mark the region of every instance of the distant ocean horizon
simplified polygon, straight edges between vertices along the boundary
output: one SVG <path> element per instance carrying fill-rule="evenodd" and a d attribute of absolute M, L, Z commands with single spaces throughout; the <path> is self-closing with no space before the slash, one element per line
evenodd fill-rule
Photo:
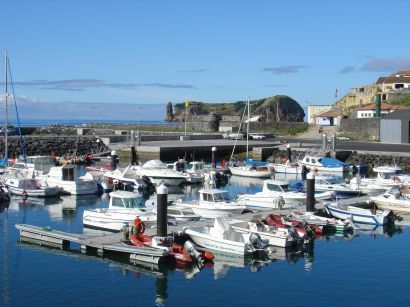
<path fill-rule="evenodd" d="M 90 124 L 124 124 L 137 125 L 139 121 L 135 120 L 100 120 L 102 119 L 97 120 L 77 119 L 20 119 L 20 123 L 22 127 L 38 127 L 54 125 L 75 126 Z M 144 121 L 140 120 L 139 123 L 141 125 L 175 125 L 179 123 L 172 122 L 158 121 L 160 120 Z M 9 123 L 12 125 L 17 126 L 17 121 L 12 119 Z M 0 124 L 4 126 L 4 121 Z"/>

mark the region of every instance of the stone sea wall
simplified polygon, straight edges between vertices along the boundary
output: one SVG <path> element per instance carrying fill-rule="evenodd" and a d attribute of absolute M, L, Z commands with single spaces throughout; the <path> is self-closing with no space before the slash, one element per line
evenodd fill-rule
<path fill-rule="evenodd" d="M 33 136 L 24 136 L 23 138 L 25 146 L 26 155 L 49 155 L 53 153 L 58 156 L 72 155 L 75 151 L 77 156 L 91 153 L 95 153 L 103 149 L 101 147 L 105 145 L 100 142 L 100 150 L 97 147 L 96 138 L 92 137 L 69 137 L 71 136 L 59 137 L 43 136 L 39 137 Z M 15 136 L 8 138 L 8 150 L 10 158 L 18 156 L 22 154 L 19 138 Z M 4 154 L 4 140 L 0 139 L 1 154 Z"/>

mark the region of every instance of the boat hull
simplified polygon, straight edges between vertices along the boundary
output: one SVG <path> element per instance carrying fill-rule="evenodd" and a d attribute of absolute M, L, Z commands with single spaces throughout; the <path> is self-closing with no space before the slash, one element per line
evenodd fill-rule
<path fill-rule="evenodd" d="M 9 186 L 9 190 L 11 194 L 22 196 L 33 197 L 50 197 L 57 196 L 60 192 L 60 191 L 58 187 L 52 187 L 41 189 L 33 189 L 26 190 L 13 187 Z"/>
<path fill-rule="evenodd" d="M 200 232 L 193 229 L 185 229 L 185 233 L 189 235 L 194 242 L 198 245 L 207 249 L 209 249 L 228 253 L 233 254 L 241 255 L 245 255 L 246 251 L 246 244 L 242 242 L 238 242 L 227 240 L 221 239 L 217 239 L 209 235 Z"/>
<path fill-rule="evenodd" d="M 353 222 L 370 224 L 377 225 L 383 225 L 388 223 L 390 219 L 386 216 L 376 216 L 372 214 L 353 212 L 339 208 L 331 206 L 325 206 L 325 207 L 328 212 L 328 213 L 337 218 L 339 218 L 343 220 L 350 218 Z"/>
<path fill-rule="evenodd" d="M 253 170 L 245 168 L 237 167 L 231 167 L 230 170 L 232 174 L 233 175 L 245 177 L 260 178 L 269 178 L 273 176 L 275 172 L 273 171 L 265 171 Z"/>

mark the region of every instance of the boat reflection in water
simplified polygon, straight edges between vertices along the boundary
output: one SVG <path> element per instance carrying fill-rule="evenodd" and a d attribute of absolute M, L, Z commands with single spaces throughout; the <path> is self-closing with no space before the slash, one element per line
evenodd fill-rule
<path fill-rule="evenodd" d="M 215 255 L 214 264 L 214 279 L 220 279 L 227 275 L 230 267 L 240 268 L 249 267 L 252 272 L 258 272 L 265 266 L 274 261 L 286 261 L 291 264 L 295 263 L 300 259 L 306 257 L 305 262 L 305 267 L 308 261 L 310 268 L 313 263 L 313 241 L 308 244 L 285 248 L 275 247 L 275 252 L 268 255 L 267 254 L 259 255 L 247 255 L 245 256 L 221 252 L 222 251 L 209 250 Z"/>
<path fill-rule="evenodd" d="M 265 178 L 261 178 L 245 177 L 233 175 L 229 178 L 229 183 L 232 184 L 234 184 L 240 186 L 247 187 L 258 186 L 262 187 L 263 186 L 263 182 Z"/>
<path fill-rule="evenodd" d="M 90 195 L 78 195 L 62 196 L 59 198 L 27 198 L 20 196 L 12 196 L 10 200 L 9 209 L 11 211 L 19 211 L 24 210 L 30 208 L 39 208 L 48 210 L 51 220 L 64 220 L 76 218 L 75 217 L 77 213 L 77 208 L 81 206 L 94 206 L 100 199 L 99 195 Z"/>

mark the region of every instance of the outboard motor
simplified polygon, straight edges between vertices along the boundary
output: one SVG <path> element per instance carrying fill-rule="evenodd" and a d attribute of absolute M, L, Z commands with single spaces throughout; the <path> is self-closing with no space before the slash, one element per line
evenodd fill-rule
<path fill-rule="evenodd" d="M 252 247 L 259 249 L 265 249 L 268 245 L 268 240 L 262 240 L 260 236 L 259 235 L 255 233 L 251 233 L 249 239 L 249 243 L 250 243 Z"/>
<path fill-rule="evenodd" d="M 184 244 L 183 248 L 188 252 L 190 256 L 196 260 L 199 264 L 203 266 L 205 261 L 204 260 L 201 253 L 196 250 L 195 245 L 192 241 L 188 240 L 184 243 Z"/>

